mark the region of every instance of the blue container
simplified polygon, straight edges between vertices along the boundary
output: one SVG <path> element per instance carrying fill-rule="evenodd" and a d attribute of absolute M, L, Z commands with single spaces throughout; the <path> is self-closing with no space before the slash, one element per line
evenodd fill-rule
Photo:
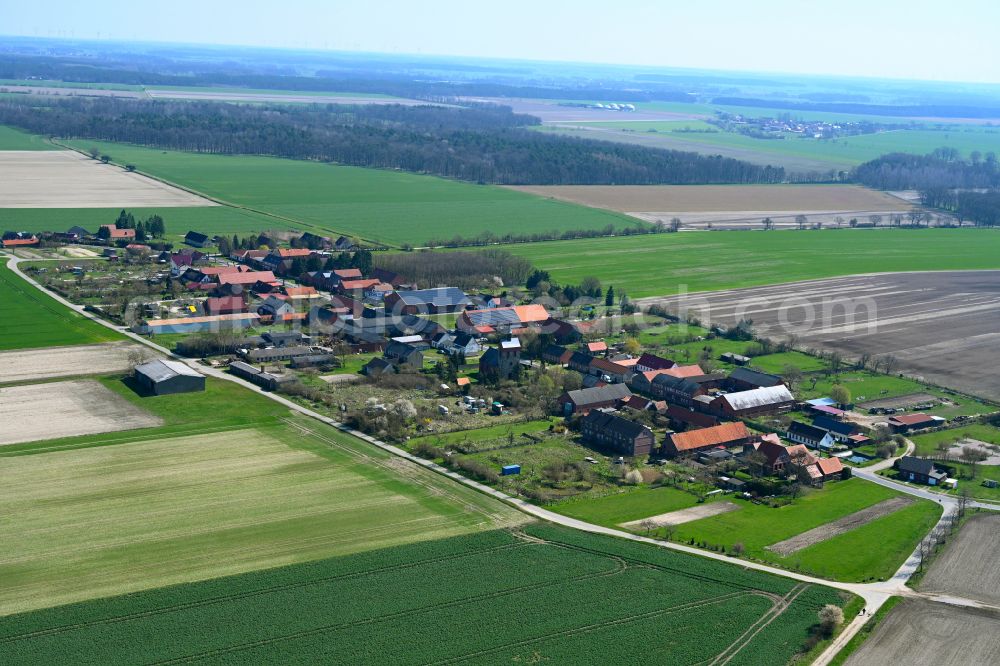
<path fill-rule="evenodd" d="M 507 465 L 502 467 L 501 474 L 504 476 L 511 475 L 520 474 L 521 470 L 521 465 Z"/>

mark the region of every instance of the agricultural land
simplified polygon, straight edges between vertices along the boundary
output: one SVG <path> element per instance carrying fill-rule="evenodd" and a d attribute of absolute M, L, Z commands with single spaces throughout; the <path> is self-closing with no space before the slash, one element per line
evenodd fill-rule
<path fill-rule="evenodd" d="M 104 208 L 116 206 L 173 207 L 212 206 L 212 202 L 157 181 L 110 164 L 104 164 L 74 151 L 45 151 L 39 150 L 19 151 L 0 151 L 0 208 Z"/>
<path fill-rule="evenodd" d="M 2 262 L 0 266 L 0 290 L 3 294 L 0 304 L 0 317 L 5 322 L 0 332 L 0 350 L 20 349 L 92 343 L 121 339 L 121 336 L 69 310 L 50 297 L 27 283 L 15 274 Z"/>
<path fill-rule="evenodd" d="M 837 592 L 685 555 L 550 526 L 530 525 L 517 532 L 495 531 L 405 545 L 250 574 L 29 613 L 0 620 L 0 638 L 9 664 L 35 663 L 42 658 L 83 663 L 190 660 L 261 662 L 292 659 L 354 664 L 376 655 L 384 663 L 508 663 L 541 659 L 577 663 L 663 663 L 664 659 L 697 662 L 725 659 L 732 664 L 783 663 L 791 659 L 808 638 L 820 606 L 845 602 Z M 624 630 L 631 640 L 618 640 Z M 329 603 L 332 598 L 353 603 Z"/>
<path fill-rule="evenodd" d="M 1000 335 L 1000 299 L 994 286 L 999 272 L 966 270 L 958 272 L 920 272 L 848 277 L 659 300 L 651 299 L 673 311 L 684 311 L 704 321 L 733 327 L 742 318 L 751 318 L 759 335 L 778 339 L 795 336 L 803 346 L 839 352 L 846 357 L 890 355 L 897 359 L 901 370 L 940 385 L 1000 400 L 1000 378 L 996 375 L 991 360 Z"/>
<path fill-rule="evenodd" d="M 509 246 L 510 250 L 550 272 L 553 278 L 563 283 L 577 284 L 586 276 L 598 276 L 603 284 L 610 284 L 634 298 L 674 296 L 681 287 L 688 292 L 713 291 L 874 272 L 1000 269 L 1000 235 L 989 229 L 950 230 L 946 229 L 902 230 L 898 229 L 866 230 L 831 230 L 772 233 L 721 232 L 662 234 L 610 239 L 585 239 Z"/>
<path fill-rule="evenodd" d="M 496 187 L 473 185 L 439 178 L 396 172 L 264 157 L 211 155 L 165 151 L 118 144 L 75 141 L 68 143 L 85 152 L 95 145 L 120 164 L 133 164 L 141 171 L 227 203 L 273 216 L 269 228 L 293 228 L 355 235 L 384 243 L 422 245 L 432 238 L 450 239 L 457 234 L 471 238 L 487 231 L 500 235 L 587 229 L 598 230 L 608 226 L 625 227 L 643 223 L 609 212 L 541 198 Z M 203 233 L 219 233 L 208 220 L 200 227 Z"/>
<path fill-rule="evenodd" d="M 770 217 L 775 229 L 797 227 L 796 216 L 806 215 L 810 224 L 822 223 L 834 227 L 839 216 L 843 225 L 850 217 L 867 221 L 870 215 L 881 215 L 886 220 L 891 214 L 905 212 L 911 208 L 910 203 L 889 194 L 851 185 L 794 185 L 716 186 L 706 185 L 684 186 L 655 185 L 641 186 L 614 186 L 583 185 L 579 186 L 520 186 L 513 189 L 560 200 L 621 212 L 650 223 L 667 224 L 674 218 L 681 219 L 683 229 L 733 229 L 760 228 L 762 219 Z"/>

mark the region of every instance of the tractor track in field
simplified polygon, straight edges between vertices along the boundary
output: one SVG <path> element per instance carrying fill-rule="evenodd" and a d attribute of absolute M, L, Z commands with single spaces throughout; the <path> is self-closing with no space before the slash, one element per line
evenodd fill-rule
<path fill-rule="evenodd" d="M 798 584 L 783 597 L 779 598 L 771 609 L 761 617 L 728 647 L 714 659 L 706 666 L 723 666 L 728 663 L 742 650 L 762 631 L 784 613 L 791 605 L 809 586 L 805 584 Z"/>

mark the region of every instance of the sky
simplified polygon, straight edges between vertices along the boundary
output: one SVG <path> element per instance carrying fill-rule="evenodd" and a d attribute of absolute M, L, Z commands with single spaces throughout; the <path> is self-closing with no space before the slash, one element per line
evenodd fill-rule
<path fill-rule="evenodd" d="M 475 0 L 201 0 L 42 0 L 35 2 L 2 1 L 0 33 L 10 35 L 244 45 L 393 53 L 643 65 L 708 69 L 822 74 L 971 82 L 1000 82 L 1000 41 L 995 35 L 1000 19 L 1000 0 L 840 0 L 833 2 L 790 0 L 604 0 L 503 0 L 486 3 Z"/>

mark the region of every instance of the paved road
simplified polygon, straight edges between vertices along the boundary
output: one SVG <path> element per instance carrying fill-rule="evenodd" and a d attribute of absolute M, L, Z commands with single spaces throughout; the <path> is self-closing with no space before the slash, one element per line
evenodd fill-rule
<path fill-rule="evenodd" d="M 19 269 L 19 259 L 12 257 L 7 266 L 28 282 L 81 315 L 137 341 L 163 354 L 185 363 L 201 373 L 238 384 L 302 414 L 359 438 L 392 454 L 433 471 L 513 506 L 534 517 L 574 529 L 640 542 L 808 583 L 843 590 L 860 596 L 865 602 L 867 614 L 853 619 L 826 651 L 817 658 L 814 665 L 825 666 L 891 596 L 916 596 L 940 603 L 965 607 L 994 608 L 975 600 L 943 595 L 922 594 L 904 585 L 919 565 L 918 548 L 889 580 L 876 583 L 846 583 L 827 580 L 702 550 L 682 544 L 657 540 L 612 528 L 596 525 L 558 514 L 477 482 L 390 444 L 381 441 L 278 395 L 269 392 L 220 370 L 177 355 L 145 338 L 106 321 L 46 289 Z M 866 470 L 854 469 L 856 475 L 907 494 L 940 502 L 945 508 L 941 521 L 957 509 L 957 501 L 953 498 L 905 485 L 878 476 L 872 471 L 890 466 L 895 459 L 889 459 Z M 969 505 L 1000 511 L 1000 506 L 978 503 Z M 913 444 L 909 441 L 906 452 L 912 451 Z"/>

